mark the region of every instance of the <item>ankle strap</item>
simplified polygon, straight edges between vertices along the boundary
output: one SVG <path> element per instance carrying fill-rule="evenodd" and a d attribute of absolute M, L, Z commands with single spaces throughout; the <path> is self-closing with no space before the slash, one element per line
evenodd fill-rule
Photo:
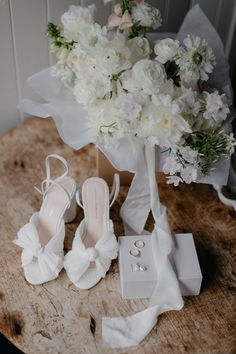
<path fill-rule="evenodd" d="M 119 174 L 115 173 L 117 174 L 114 174 L 113 181 L 112 189 L 110 195 L 110 208 L 113 205 L 117 198 L 120 190 L 120 179 Z"/>
<path fill-rule="evenodd" d="M 41 195 L 44 199 L 49 190 L 53 185 L 58 187 L 64 191 L 68 197 L 70 203 L 71 201 L 71 196 L 70 194 L 64 186 L 59 183 L 58 182 L 68 175 L 68 166 L 67 162 L 62 156 L 55 154 L 51 154 L 46 157 L 45 161 L 46 171 L 46 179 L 43 180 L 41 184 L 41 189 L 37 188 L 36 186 L 34 187 Z M 51 178 L 51 174 L 50 159 L 53 158 L 58 160 L 62 163 L 65 168 L 65 172 L 60 176 L 56 178 L 58 180 L 56 181 L 52 179 Z"/>
<path fill-rule="evenodd" d="M 120 179 L 119 174 L 114 174 L 113 181 L 113 183 L 110 195 L 109 197 L 110 201 L 110 207 L 114 204 L 115 200 L 116 200 L 119 193 L 120 187 Z M 79 206 L 83 209 L 84 209 L 83 205 L 80 191 L 80 187 L 79 187 L 76 193 L 76 201 Z"/>
<path fill-rule="evenodd" d="M 50 159 L 55 159 L 60 161 L 63 165 L 65 169 L 65 171 L 61 176 L 57 177 L 57 180 L 61 180 L 62 179 L 66 176 L 67 176 L 69 171 L 68 167 L 68 163 L 67 162 L 62 156 L 55 154 L 51 154 L 47 156 L 45 160 L 46 172 L 46 180 L 45 178 L 46 184 L 46 188 L 50 187 L 49 186 L 49 181 L 52 181 L 51 176 L 51 172 Z"/>

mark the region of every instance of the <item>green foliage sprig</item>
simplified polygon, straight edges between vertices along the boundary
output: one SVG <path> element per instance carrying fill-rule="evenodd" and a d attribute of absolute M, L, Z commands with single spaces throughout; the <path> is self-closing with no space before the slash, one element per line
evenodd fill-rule
<path fill-rule="evenodd" d="M 120 5 L 121 7 L 122 12 L 124 15 L 125 11 L 128 11 L 131 15 L 132 11 L 132 7 L 129 0 L 122 0 Z"/>
<path fill-rule="evenodd" d="M 208 174 L 212 168 L 214 163 L 219 159 L 229 155 L 229 150 L 233 147 L 229 140 L 230 140 L 229 136 L 225 134 L 221 131 L 209 132 L 203 132 L 197 131 L 199 132 L 194 132 L 190 134 L 185 137 L 186 145 L 191 147 L 191 148 L 199 153 L 200 157 L 200 162 L 201 169 L 204 175 Z"/>
<path fill-rule="evenodd" d="M 74 41 L 68 42 L 65 37 L 61 35 L 61 26 L 53 24 L 52 22 L 48 23 L 47 28 L 46 35 L 51 39 L 54 46 L 58 48 L 64 48 L 70 50 L 71 50 L 75 47 L 73 46 L 77 43 Z"/>

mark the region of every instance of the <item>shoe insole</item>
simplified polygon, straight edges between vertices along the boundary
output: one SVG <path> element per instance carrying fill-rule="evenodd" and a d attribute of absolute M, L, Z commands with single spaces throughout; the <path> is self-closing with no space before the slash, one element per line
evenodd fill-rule
<path fill-rule="evenodd" d="M 87 232 L 83 240 L 86 247 L 94 247 L 97 242 L 104 234 L 108 230 L 109 216 L 109 191 L 107 183 L 102 179 L 98 177 L 91 177 L 84 182 L 82 189 L 82 197 L 86 224 Z"/>
<path fill-rule="evenodd" d="M 46 195 L 41 207 L 39 214 L 39 219 L 38 230 L 40 241 L 45 246 L 49 241 L 56 233 L 59 225 L 69 203 L 69 199 L 65 191 L 61 188 L 55 185 L 51 187 L 49 191 Z M 56 182 L 64 186 L 63 187 L 67 190 L 71 197 L 75 191 L 75 183 L 72 178 L 68 177 L 64 177 L 62 181 Z"/>

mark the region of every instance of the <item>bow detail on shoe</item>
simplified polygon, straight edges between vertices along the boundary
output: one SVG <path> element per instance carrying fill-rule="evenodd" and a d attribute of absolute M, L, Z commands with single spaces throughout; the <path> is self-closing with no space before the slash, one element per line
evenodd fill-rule
<path fill-rule="evenodd" d="M 12 242 L 14 243 L 23 249 L 21 257 L 22 265 L 23 267 L 27 266 L 31 264 L 35 258 L 42 275 L 46 278 L 50 278 L 53 275 L 58 275 L 61 269 L 63 260 L 62 261 L 62 257 L 55 253 L 48 245 L 44 246 L 40 243 L 38 232 L 36 226 L 32 223 L 28 223 L 21 228 L 17 234 L 18 238 Z"/>
<path fill-rule="evenodd" d="M 64 262 L 64 266 L 68 274 L 73 281 L 76 282 L 85 274 L 90 266 L 90 262 L 95 262 L 97 268 L 91 268 L 95 272 L 101 276 L 99 277 L 104 277 L 110 266 L 111 260 L 117 257 L 118 250 L 118 246 L 116 238 L 113 232 L 109 232 L 101 238 L 96 244 L 95 247 L 88 247 L 87 249 L 81 239 L 80 235 L 77 234 L 75 238 L 72 250 L 68 252 L 65 258 Z"/>

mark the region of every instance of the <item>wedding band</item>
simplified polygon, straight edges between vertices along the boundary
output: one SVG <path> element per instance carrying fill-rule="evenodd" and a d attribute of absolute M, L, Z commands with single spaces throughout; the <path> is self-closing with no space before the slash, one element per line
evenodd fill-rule
<path fill-rule="evenodd" d="M 149 268 L 145 265 L 139 264 L 139 268 L 141 271 L 145 271 Z"/>
<path fill-rule="evenodd" d="M 145 242 L 142 240 L 138 240 L 134 242 L 134 246 L 138 248 L 143 248 L 145 246 Z"/>
<path fill-rule="evenodd" d="M 137 263 L 135 264 L 130 265 L 132 266 L 132 271 L 134 272 L 138 272 L 140 269 L 138 264 Z"/>
<path fill-rule="evenodd" d="M 140 250 L 136 249 L 137 248 L 132 248 L 129 252 L 132 256 L 136 257 L 140 257 L 141 253 Z"/>
<path fill-rule="evenodd" d="M 148 266 L 144 265 L 145 264 L 136 263 L 131 265 L 132 269 L 132 272 L 146 271 L 148 270 Z"/>

